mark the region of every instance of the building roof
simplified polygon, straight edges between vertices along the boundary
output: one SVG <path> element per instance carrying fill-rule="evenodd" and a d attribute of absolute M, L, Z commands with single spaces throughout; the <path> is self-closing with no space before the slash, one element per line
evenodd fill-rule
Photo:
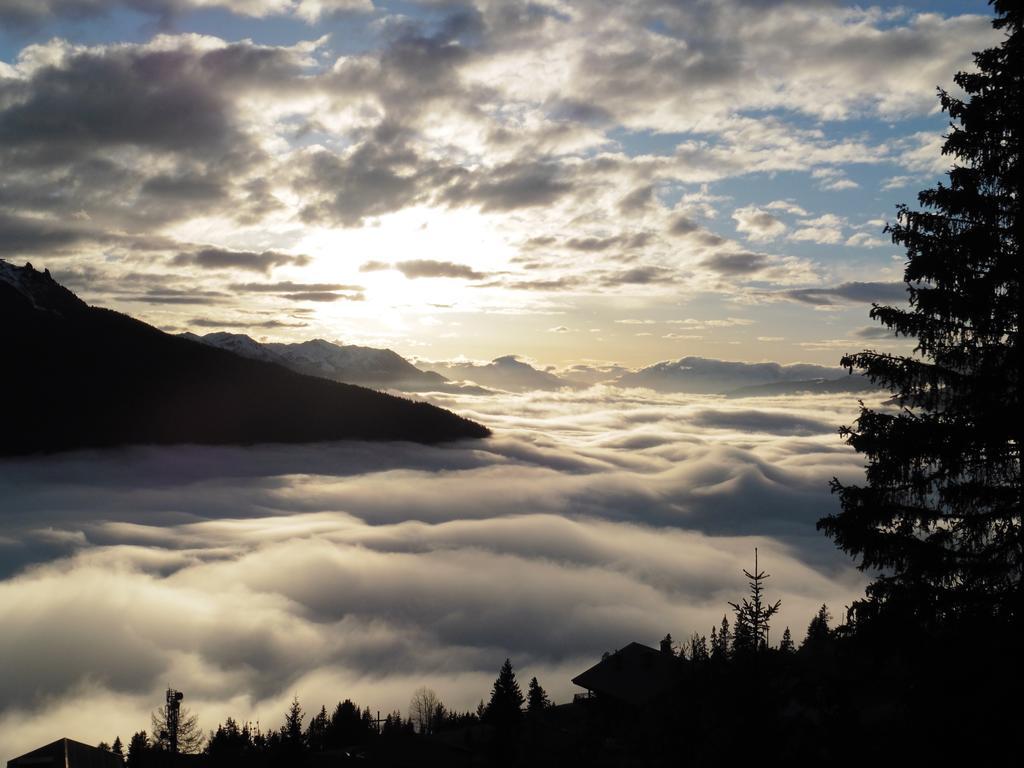
<path fill-rule="evenodd" d="M 108 751 L 66 738 L 63 738 L 8 761 L 8 768 L 73 768 L 123 768 L 123 763 L 120 758 Z"/>
<path fill-rule="evenodd" d="M 681 667 L 679 658 L 644 645 L 634 642 L 608 656 L 592 667 L 572 679 L 573 683 L 590 691 L 638 706 L 646 704 L 676 685 L 680 678 Z"/>

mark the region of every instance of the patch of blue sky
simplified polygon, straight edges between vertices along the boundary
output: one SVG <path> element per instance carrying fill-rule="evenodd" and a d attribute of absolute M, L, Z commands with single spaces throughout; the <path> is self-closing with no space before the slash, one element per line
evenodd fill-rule
<path fill-rule="evenodd" d="M 898 0 L 898 2 L 882 2 L 877 5 L 884 10 L 904 10 L 910 13 L 936 13 L 946 17 L 968 14 L 991 16 L 991 11 L 988 0 Z M 879 27 L 900 23 L 899 16 L 894 20 L 880 23 Z"/>
<path fill-rule="evenodd" d="M 672 154 L 680 143 L 693 138 L 694 134 L 680 133 L 660 133 L 649 130 L 636 131 L 621 127 L 617 127 L 606 132 L 607 137 L 618 144 L 624 154 L 630 157 L 645 155 L 654 155 L 667 156 Z"/>
<path fill-rule="evenodd" d="M 29 25 L 0 26 L 0 60 L 13 63 L 21 50 L 30 45 L 46 43 L 56 37 L 80 45 L 97 45 L 115 42 L 145 42 L 161 31 L 166 31 L 166 27 L 155 15 L 131 10 L 120 10 L 105 15 L 45 20 Z"/>

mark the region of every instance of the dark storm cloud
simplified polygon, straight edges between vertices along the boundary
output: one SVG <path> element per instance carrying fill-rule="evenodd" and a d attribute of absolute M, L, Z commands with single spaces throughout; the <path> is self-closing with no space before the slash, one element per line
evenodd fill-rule
<path fill-rule="evenodd" d="M 699 264 L 721 275 L 733 276 L 748 275 L 761 271 L 770 264 L 766 255 L 747 252 L 743 253 L 717 253 L 704 258 Z"/>
<path fill-rule="evenodd" d="M 237 269 L 268 273 L 275 267 L 288 265 L 303 266 L 310 262 L 310 257 L 302 255 L 292 255 L 270 250 L 260 252 L 231 250 L 223 248 L 208 247 L 192 252 L 181 252 L 172 259 L 173 264 L 182 266 L 189 265 L 211 270 L 226 269 Z"/>
<path fill-rule="evenodd" d="M 898 302 L 907 300 L 907 291 L 906 284 L 902 282 L 847 282 L 832 288 L 818 288 L 794 289 L 766 294 L 766 296 L 777 297 L 808 304 L 826 306 L 839 302 L 856 303 L 889 302 Z"/>
<path fill-rule="evenodd" d="M 13 214 L 0 210 L 0 255 L 6 256 L 41 253 L 48 254 L 58 250 L 84 243 L 104 239 L 103 235 L 90 230 L 84 227 L 51 220 Z"/>
<path fill-rule="evenodd" d="M 394 268 L 410 279 L 429 277 L 460 278 L 474 280 L 479 280 L 485 278 L 487 274 L 476 271 L 467 265 L 443 261 L 429 260 L 407 260 L 394 264 Z"/>

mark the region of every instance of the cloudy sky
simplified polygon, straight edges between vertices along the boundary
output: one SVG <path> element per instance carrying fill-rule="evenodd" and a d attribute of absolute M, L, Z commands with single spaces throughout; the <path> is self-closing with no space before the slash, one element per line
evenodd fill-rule
<path fill-rule="evenodd" d="M 902 256 L 881 231 L 899 201 L 909 201 L 946 167 L 938 149 L 944 123 L 934 91 L 995 39 L 981 0 L 853 6 L 831 1 L 720 0 L 702 2 L 273 0 L 0 0 L 0 257 L 47 267 L 90 302 L 118 308 L 169 330 L 233 330 L 272 340 L 327 339 L 382 345 L 428 360 L 524 355 L 549 365 L 602 361 L 637 366 L 691 354 L 726 359 L 829 363 L 864 344 L 870 301 L 899 301 Z"/>
<path fill-rule="evenodd" d="M 129 448 L 0 461 L 0 762 L 64 735 L 94 743 L 145 728 L 167 685 L 180 687 L 206 730 L 230 715 L 277 727 L 293 694 L 314 709 L 348 696 L 380 710 L 405 709 L 413 689 L 430 684 L 450 707 L 475 708 L 506 656 L 563 702 L 574 693 L 569 680 L 610 649 L 709 630 L 742 592 L 755 545 L 783 607 L 772 636 L 788 624 L 798 639 L 823 601 L 839 617 L 868 580 L 813 525 L 836 507 L 827 481 L 862 477 L 863 461 L 835 432 L 857 416 L 856 394 L 733 398 L 679 392 L 680 365 L 628 370 L 686 356 L 712 358 L 685 366 L 714 393 L 761 382 L 765 361 L 827 365 L 868 345 L 909 346 L 879 336 L 866 317 L 871 302 L 901 302 L 903 256 L 881 232 L 896 207 L 943 174 L 936 90 L 996 39 L 981 0 L 855 6 L 826 1 L 708 0 L 694 2 L 265 0 L 0 0 L 0 258 L 44 267 L 90 302 L 120 309 L 170 331 L 231 330 L 278 342 L 314 338 L 386 346 L 445 371 L 501 374 L 495 390 L 428 397 L 493 429 L 488 440 L 443 447 L 346 443 L 309 446 Z M 521 355 L 580 384 L 559 390 L 551 373 L 523 370 L 510 355 Z M 785 369 L 810 379 L 820 368 Z"/>

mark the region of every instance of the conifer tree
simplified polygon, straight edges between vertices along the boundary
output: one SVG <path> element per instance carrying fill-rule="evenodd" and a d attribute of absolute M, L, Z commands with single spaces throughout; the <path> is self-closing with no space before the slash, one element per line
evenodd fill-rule
<path fill-rule="evenodd" d="M 793 653 L 795 649 L 790 630 L 788 626 L 784 630 L 779 647 L 779 649 L 782 653 L 787 654 Z"/>
<path fill-rule="evenodd" d="M 829 624 L 832 617 L 826 605 L 824 603 L 817 613 L 812 619 L 808 626 L 807 633 L 800 649 L 809 648 L 817 648 L 827 643 L 831 636 L 831 631 Z"/>
<path fill-rule="evenodd" d="M 820 521 L 819 526 L 866 569 L 877 573 L 865 600 L 854 605 L 854 618 L 868 618 L 884 610 L 919 621 L 985 616 L 1007 619 L 1021 614 L 1024 543 L 1021 514 L 1021 355 L 1019 339 L 1022 225 L 1020 215 L 1022 126 L 1024 122 L 1024 52 L 1020 43 L 1024 6 L 1013 0 L 994 0 L 995 27 L 1007 34 L 999 46 L 975 54 L 976 71 L 958 73 L 954 79 L 967 98 L 940 91 L 941 105 L 952 121 L 942 151 L 953 160 L 948 180 L 918 194 L 920 209 L 899 206 L 897 221 L 888 228 L 894 242 L 906 249 L 905 279 L 909 308 L 874 306 L 870 314 L 896 335 L 917 339 L 914 356 L 897 356 L 868 350 L 841 359 L 848 370 L 859 370 L 894 393 L 895 408 L 862 408 L 854 425 L 841 430 L 848 443 L 868 459 L 865 485 L 846 485 L 834 479 L 831 486 L 840 499 L 841 511 Z"/>
<path fill-rule="evenodd" d="M 732 634 L 727 616 L 723 615 L 720 630 L 716 633 L 713 627 L 712 631 L 711 654 L 711 658 L 718 660 L 724 660 L 728 658 L 731 648 Z"/>
<path fill-rule="evenodd" d="M 304 717 L 304 713 L 297 696 L 295 696 L 286 715 L 285 721 L 280 730 L 281 737 L 284 744 L 291 747 L 299 747 L 303 745 L 303 733 L 302 724 Z"/>
<path fill-rule="evenodd" d="M 707 661 L 709 657 L 708 644 L 706 636 L 693 633 L 690 640 L 690 659 L 695 662 L 700 662 Z M 712 645 L 715 641 L 714 626 L 712 629 Z"/>
<path fill-rule="evenodd" d="M 128 768 L 141 768 L 145 765 L 146 759 L 146 754 L 150 747 L 149 740 L 146 731 L 139 731 L 132 735 L 129 742 L 127 756 L 127 762 Z"/>
<path fill-rule="evenodd" d="M 111 748 L 111 750 L 114 754 L 123 759 L 124 755 L 124 748 L 119 736 L 116 736 Z"/>
<path fill-rule="evenodd" d="M 532 677 L 528 685 L 527 702 L 527 712 L 533 714 L 537 714 L 551 706 L 551 702 L 545 690 L 539 683 L 537 677 Z"/>
<path fill-rule="evenodd" d="M 781 605 L 780 599 L 772 604 L 765 602 L 762 594 L 764 589 L 762 582 L 771 576 L 758 568 L 758 549 L 755 548 L 755 565 L 754 572 L 742 571 L 749 580 L 750 598 L 743 598 L 741 603 L 730 603 L 734 610 L 736 619 L 733 629 L 733 645 L 734 651 L 760 650 L 766 646 L 771 617 L 777 613 Z"/>
<path fill-rule="evenodd" d="M 305 733 L 305 741 L 309 749 L 314 752 L 323 752 L 327 747 L 327 736 L 330 720 L 325 707 L 323 705 L 320 712 L 310 720 Z"/>
<path fill-rule="evenodd" d="M 506 659 L 500 670 L 499 674 L 493 685 L 491 697 L 486 709 L 486 719 L 496 724 L 511 724 L 517 722 L 521 714 L 524 702 L 524 698 L 514 673 L 510 660 Z"/>

